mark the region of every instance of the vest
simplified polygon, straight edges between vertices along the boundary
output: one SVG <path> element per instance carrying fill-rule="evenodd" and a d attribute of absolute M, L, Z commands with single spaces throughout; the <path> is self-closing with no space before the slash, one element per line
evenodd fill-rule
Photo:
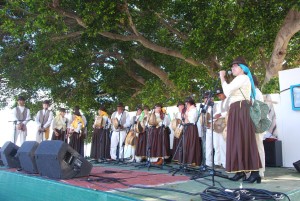
<path fill-rule="evenodd" d="M 16 107 L 16 114 L 17 120 L 22 122 L 25 121 L 27 116 L 28 108 L 25 107 L 22 113 L 20 109 L 18 108 L 20 107 Z"/>
<path fill-rule="evenodd" d="M 41 123 L 41 127 L 43 127 L 43 126 L 48 120 L 50 112 L 49 110 L 46 110 L 45 114 L 43 116 L 43 110 L 40 110 L 39 113 L 39 122 Z"/>

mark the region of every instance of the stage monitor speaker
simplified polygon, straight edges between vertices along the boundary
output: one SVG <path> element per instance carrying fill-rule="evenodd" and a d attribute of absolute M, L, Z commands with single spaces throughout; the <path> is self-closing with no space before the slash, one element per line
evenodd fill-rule
<path fill-rule="evenodd" d="M 20 164 L 19 160 L 17 156 L 17 152 L 19 148 L 18 146 L 13 143 L 9 141 L 8 141 L 2 146 L 1 151 L 1 160 L 2 160 L 4 165 L 10 168 L 20 168 Z"/>
<path fill-rule="evenodd" d="M 1 158 L 1 146 L 0 148 L 0 166 L 4 166 L 3 162 Z"/>
<path fill-rule="evenodd" d="M 25 141 L 18 150 L 17 155 L 19 159 L 21 168 L 26 171 L 33 174 L 39 173 L 38 172 L 35 157 L 35 152 L 39 145 L 39 143 L 35 141 Z"/>
<path fill-rule="evenodd" d="M 280 167 L 283 165 L 282 160 L 282 142 L 278 140 L 274 141 L 263 140 L 265 141 L 263 141 L 265 152 L 265 159 L 266 167 Z"/>
<path fill-rule="evenodd" d="M 293 163 L 294 166 L 296 170 L 300 173 L 300 160 L 298 160 L 298 161 Z"/>
<path fill-rule="evenodd" d="M 66 143 L 62 141 L 58 140 L 54 140 L 50 141 L 45 141 L 41 142 L 35 153 L 36 162 L 38 170 L 41 176 L 46 176 L 50 178 L 63 179 L 71 179 L 69 178 L 88 176 L 90 173 L 92 168 L 92 164 L 87 161 L 86 159 L 73 149 Z"/>

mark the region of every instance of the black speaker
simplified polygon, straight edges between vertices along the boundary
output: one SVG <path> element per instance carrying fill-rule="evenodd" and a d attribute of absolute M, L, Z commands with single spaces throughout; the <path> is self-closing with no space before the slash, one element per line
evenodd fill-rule
<path fill-rule="evenodd" d="M 19 160 L 17 156 L 17 152 L 19 148 L 18 146 L 13 143 L 9 141 L 8 141 L 2 146 L 1 151 L 1 158 L 3 162 L 4 165 L 9 167 L 12 168 L 20 168 L 20 164 Z"/>
<path fill-rule="evenodd" d="M 92 168 L 92 164 L 87 161 L 86 159 L 73 149 L 66 143 L 62 141 L 58 140 L 51 141 L 45 141 L 41 142 L 35 153 L 36 162 L 38 170 L 41 176 L 46 176 L 50 178 L 63 179 L 71 179 L 69 178 L 88 176 L 90 173 Z"/>
<path fill-rule="evenodd" d="M 17 155 L 19 159 L 21 168 L 26 171 L 33 174 L 38 173 L 37 167 L 35 159 L 35 152 L 39 145 L 39 143 L 35 141 L 25 141 L 18 150 Z"/>
<path fill-rule="evenodd" d="M 263 140 L 265 141 L 263 141 L 265 152 L 265 159 L 266 167 L 280 167 L 283 165 L 282 160 L 282 142 L 278 140 L 274 141 Z"/>
<path fill-rule="evenodd" d="M 294 166 L 296 170 L 300 173 L 300 160 L 298 160 L 298 161 L 293 163 Z"/>

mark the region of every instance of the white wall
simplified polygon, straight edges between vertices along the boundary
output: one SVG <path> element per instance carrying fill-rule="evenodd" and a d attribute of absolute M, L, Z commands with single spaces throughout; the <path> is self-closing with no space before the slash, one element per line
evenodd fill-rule
<path fill-rule="evenodd" d="M 300 84 L 300 68 L 294 68 L 296 69 L 285 70 L 279 72 L 280 95 L 280 106 L 279 115 L 277 116 L 278 122 L 278 130 L 279 128 L 278 138 L 282 141 L 282 145 L 283 167 L 292 167 L 294 162 L 300 160 L 300 111 L 296 111 L 292 110 L 291 94 L 289 89 L 291 85 Z"/>

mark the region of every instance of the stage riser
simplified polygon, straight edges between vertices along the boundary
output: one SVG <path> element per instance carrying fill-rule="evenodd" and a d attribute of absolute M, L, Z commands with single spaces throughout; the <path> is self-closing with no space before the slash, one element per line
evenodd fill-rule
<path fill-rule="evenodd" d="M 45 179 L 40 178 L 36 176 L 30 176 L 24 175 L 20 173 L 14 173 L 6 171 L 3 168 L 0 172 L 0 200 L 3 201 L 51 201 L 55 200 L 64 201 L 80 201 L 84 200 L 103 201 L 129 201 L 134 199 L 129 197 L 121 196 L 105 192 L 96 191 L 92 190 L 69 185 L 60 183 L 53 180 Z"/>

